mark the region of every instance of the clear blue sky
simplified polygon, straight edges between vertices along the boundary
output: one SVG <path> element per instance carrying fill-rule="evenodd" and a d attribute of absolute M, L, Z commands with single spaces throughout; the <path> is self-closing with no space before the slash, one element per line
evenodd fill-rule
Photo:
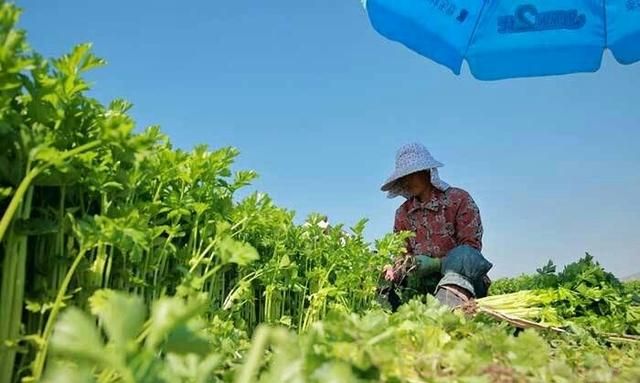
<path fill-rule="evenodd" d="M 369 217 L 368 238 L 376 238 L 391 230 L 394 210 L 402 200 L 389 200 L 377 189 L 391 171 L 396 147 L 411 141 L 422 141 L 446 167 L 441 172 L 443 179 L 470 192 L 480 207 L 485 227 L 485 255 L 495 263 L 494 276 L 530 272 L 550 258 L 562 265 L 588 252 L 621 277 L 640 270 L 640 64 L 623 68 L 607 55 L 602 70 L 596 74 L 487 83 L 474 80 L 466 71 L 459 77 L 374 33 L 358 0 L 322 0 L 132 1 L 28 0 L 16 2 L 25 10 L 21 25 L 28 30 L 31 45 L 47 56 L 58 56 L 79 42 L 93 42 L 96 53 L 110 64 L 91 75 L 96 87 L 92 94 L 103 101 L 122 96 L 136 104 L 133 113 L 140 127 L 158 123 L 177 146 L 187 149 L 200 142 L 215 147 L 233 145 L 243 152 L 236 167 L 256 169 L 262 176 L 253 187 L 269 193 L 278 204 L 296 210 L 301 218 L 313 210 L 327 213 L 332 221 L 353 224 L 361 217 Z"/>

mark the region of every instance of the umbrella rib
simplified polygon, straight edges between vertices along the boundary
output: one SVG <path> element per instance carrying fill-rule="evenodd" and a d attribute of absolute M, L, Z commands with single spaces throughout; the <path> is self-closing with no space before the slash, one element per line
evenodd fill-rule
<path fill-rule="evenodd" d="M 478 17 L 476 21 L 468 42 L 462 59 L 466 60 L 467 55 L 478 28 L 482 17 L 483 17 L 486 8 L 488 3 L 488 1 L 484 0 L 480 0 L 484 2 L 483 3 L 482 7 L 480 10 Z"/>
<path fill-rule="evenodd" d="M 606 6 L 607 0 L 602 0 L 603 13 L 604 25 L 604 49 L 608 49 L 608 28 L 607 11 Z"/>

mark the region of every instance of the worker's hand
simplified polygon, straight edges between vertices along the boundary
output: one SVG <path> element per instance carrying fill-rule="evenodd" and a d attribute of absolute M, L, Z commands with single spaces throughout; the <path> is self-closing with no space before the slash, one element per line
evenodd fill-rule
<path fill-rule="evenodd" d="M 391 282 L 395 280 L 395 276 L 394 267 L 393 265 L 385 265 L 383 269 L 384 275 L 384 279 Z"/>
<path fill-rule="evenodd" d="M 441 259 L 431 257 L 426 255 L 417 255 L 415 258 L 417 266 L 417 270 L 420 275 L 426 276 L 441 273 Z"/>

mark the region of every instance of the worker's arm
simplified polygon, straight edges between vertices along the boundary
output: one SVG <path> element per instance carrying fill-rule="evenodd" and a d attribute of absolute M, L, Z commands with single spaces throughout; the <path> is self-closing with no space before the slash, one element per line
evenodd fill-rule
<path fill-rule="evenodd" d="M 482 243 L 483 229 L 479 209 L 470 195 L 465 192 L 457 211 L 455 224 L 457 245 L 468 245 L 480 251 L 482 250 Z"/>

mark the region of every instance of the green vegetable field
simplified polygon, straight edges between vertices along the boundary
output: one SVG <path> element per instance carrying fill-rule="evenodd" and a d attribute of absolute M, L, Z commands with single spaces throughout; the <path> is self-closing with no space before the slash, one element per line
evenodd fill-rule
<path fill-rule="evenodd" d="M 494 281 L 490 296 L 452 312 L 431 297 L 406 303 L 394 314 L 377 297 L 382 267 L 403 251 L 407 234 L 390 234 L 372 244 L 364 240 L 365 219 L 349 229 L 338 224 L 323 230 L 321 214 L 307 217 L 308 225 L 295 225 L 293 212 L 274 205 L 266 194 L 256 193 L 240 200 L 236 193 L 257 177 L 253 170 L 231 171 L 237 149 L 199 146 L 190 151 L 176 150 L 156 126 L 138 130 L 128 112 L 132 105 L 121 99 L 104 105 L 88 96 L 85 73 L 105 65 L 87 45 L 78 45 L 58 59 L 44 58 L 28 46 L 25 32 L 15 28 L 21 11 L 0 0 L 0 383 L 27 382 L 239 382 L 640 382 L 640 286 L 634 282 L 621 283 L 588 255 L 560 270 L 551 261 L 532 275 Z"/>

